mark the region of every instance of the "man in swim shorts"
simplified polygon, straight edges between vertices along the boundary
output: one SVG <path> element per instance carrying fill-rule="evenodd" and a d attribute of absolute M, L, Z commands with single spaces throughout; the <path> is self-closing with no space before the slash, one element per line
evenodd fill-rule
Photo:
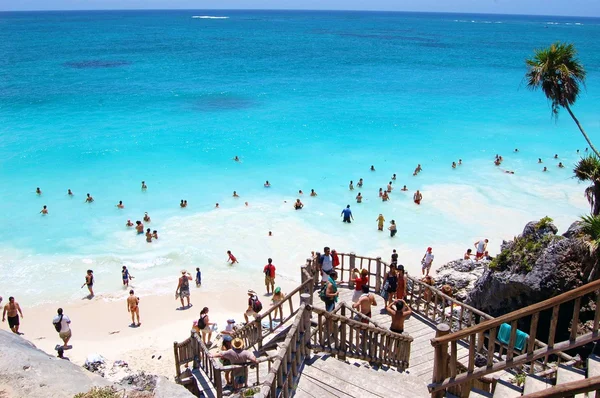
<path fill-rule="evenodd" d="M 414 203 L 417 203 L 415 204 L 420 205 L 422 199 L 422 195 L 419 190 L 417 190 L 413 197 Z"/>
<path fill-rule="evenodd" d="M 20 335 L 19 330 L 20 322 L 19 317 L 19 313 L 22 318 L 24 318 L 20 305 L 15 301 L 14 297 L 11 296 L 8 303 L 4 307 L 2 321 L 3 323 L 8 317 L 8 324 L 10 329 L 16 334 Z"/>
<path fill-rule="evenodd" d="M 432 263 L 434 259 L 434 255 L 432 253 L 432 248 L 428 247 L 426 252 L 421 261 L 422 267 L 422 274 L 425 275 L 429 275 Z"/>
<path fill-rule="evenodd" d="M 139 326 L 141 325 L 140 321 L 139 312 L 139 297 L 134 296 L 134 290 L 130 290 L 130 294 L 128 298 L 127 299 L 127 304 L 128 312 L 131 313 L 132 322 L 132 326 Z M 136 325 L 135 319 L 137 316 L 137 323 Z"/>
<path fill-rule="evenodd" d="M 371 307 L 377 305 L 374 295 L 371 293 L 369 293 L 369 288 L 368 284 L 364 284 L 361 286 L 362 294 L 357 302 L 352 305 L 353 308 L 358 309 L 360 313 L 364 315 L 369 318 L 361 318 L 361 322 L 368 324 L 370 319 L 367 319 L 372 317 Z"/>

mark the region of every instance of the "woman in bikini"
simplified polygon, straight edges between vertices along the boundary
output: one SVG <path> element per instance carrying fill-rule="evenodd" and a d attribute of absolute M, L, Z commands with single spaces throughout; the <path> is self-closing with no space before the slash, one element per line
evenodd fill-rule
<path fill-rule="evenodd" d="M 93 286 L 94 282 L 93 271 L 91 270 L 87 270 L 87 273 L 85 277 L 85 282 L 82 286 L 82 288 L 87 285 L 89 292 L 90 293 L 88 297 L 90 298 L 94 297 Z"/>
<path fill-rule="evenodd" d="M 132 313 L 131 314 L 132 322 L 131 326 L 139 326 L 141 325 L 140 321 L 139 312 L 139 297 L 134 296 L 134 290 L 130 290 L 130 295 L 127 300 L 128 312 Z M 135 319 L 137 316 L 137 323 L 136 325 Z"/>

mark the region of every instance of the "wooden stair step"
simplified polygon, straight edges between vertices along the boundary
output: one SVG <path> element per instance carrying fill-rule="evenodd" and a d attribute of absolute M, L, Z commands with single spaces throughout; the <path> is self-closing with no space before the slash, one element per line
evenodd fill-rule
<path fill-rule="evenodd" d="M 547 379 L 542 378 L 534 375 L 527 375 L 524 385 L 524 395 L 531 394 L 535 392 L 542 391 L 548 388 L 552 387 L 552 383 Z"/>
<path fill-rule="evenodd" d="M 579 369 L 569 366 L 559 365 L 557 372 L 556 383 L 557 385 L 582 380 L 586 378 L 583 370 Z M 585 398 L 588 394 L 582 393 L 574 395 L 575 398 Z"/>
<path fill-rule="evenodd" d="M 600 357 L 599 357 L 595 355 L 591 355 L 588 357 L 587 364 L 587 377 L 589 378 L 593 377 L 600 376 Z"/>
<path fill-rule="evenodd" d="M 496 384 L 493 395 L 494 398 L 509 398 L 520 397 L 522 394 L 522 390 L 516 386 L 509 382 L 504 380 L 498 379 L 496 382 Z"/>

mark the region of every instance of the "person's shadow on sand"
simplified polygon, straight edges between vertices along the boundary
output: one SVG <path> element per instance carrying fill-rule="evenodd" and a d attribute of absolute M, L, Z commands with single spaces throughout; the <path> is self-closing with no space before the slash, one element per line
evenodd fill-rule
<path fill-rule="evenodd" d="M 189 305 L 177 307 L 176 310 L 181 311 L 183 311 L 191 308 L 192 306 L 192 304 L 189 304 Z"/>

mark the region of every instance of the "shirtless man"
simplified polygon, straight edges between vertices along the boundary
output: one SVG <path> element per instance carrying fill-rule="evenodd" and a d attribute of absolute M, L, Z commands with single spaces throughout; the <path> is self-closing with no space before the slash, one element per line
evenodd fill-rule
<path fill-rule="evenodd" d="M 363 185 L 363 180 L 364 179 L 360 178 L 357 184 L 357 187 L 361 188 Z"/>
<path fill-rule="evenodd" d="M 151 219 L 147 212 L 144 213 L 144 219 L 143 217 L 144 222 L 148 222 L 147 223 L 151 222 Z"/>
<path fill-rule="evenodd" d="M 387 186 L 387 192 L 390 193 L 391 193 L 393 189 L 392 185 L 392 181 L 390 181 Z"/>
<path fill-rule="evenodd" d="M 415 176 L 422 171 L 421 165 L 419 164 L 418 164 L 413 174 Z"/>
<path fill-rule="evenodd" d="M 117 208 L 122 209 L 124 208 L 124 206 L 122 202 L 123 201 L 119 201 L 119 202 L 116 206 Z"/>
<path fill-rule="evenodd" d="M 73 196 L 74 195 L 72 191 L 70 190 L 72 189 L 68 189 L 67 195 L 68 193 L 69 196 Z"/>
<path fill-rule="evenodd" d="M 128 219 L 126 225 L 126 227 L 132 227 L 134 225 L 133 222 L 132 223 L 130 219 Z"/>
<path fill-rule="evenodd" d="M 317 193 L 313 190 L 315 189 L 311 189 L 311 191 L 310 196 L 313 197 L 317 196 Z"/>
<path fill-rule="evenodd" d="M 233 195 L 231 196 L 235 197 L 239 197 L 239 196 L 236 191 L 233 191 Z"/>
<path fill-rule="evenodd" d="M 381 197 L 382 199 L 382 201 L 388 201 L 389 199 L 388 191 L 383 191 L 383 193 Z"/>
<path fill-rule="evenodd" d="M 369 318 L 372 316 L 371 307 L 377 305 L 374 295 L 371 293 L 369 293 L 369 287 L 367 284 L 363 284 L 361 288 L 362 288 L 362 294 L 357 302 L 352 305 L 353 308 L 358 309 L 364 315 Z M 361 323 L 369 323 L 369 319 L 361 318 Z"/>
<path fill-rule="evenodd" d="M 391 179 L 394 181 L 396 180 L 396 174 L 394 173 Z"/>
<path fill-rule="evenodd" d="M 93 286 L 94 282 L 93 271 L 91 270 L 87 270 L 87 273 L 85 277 L 85 281 L 83 285 L 80 287 L 82 288 L 85 286 L 87 286 L 90 293 L 88 296 L 90 299 L 94 297 Z"/>
<path fill-rule="evenodd" d="M 401 299 L 398 299 L 388 305 L 386 309 L 388 314 L 392 317 L 392 323 L 391 321 L 390 331 L 397 333 L 402 334 L 404 330 L 404 322 L 412 313 L 411 309 L 408 306 L 405 301 Z"/>
<path fill-rule="evenodd" d="M 141 184 L 141 188 L 142 190 L 146 190 L 147 188 L 147 184 L 146 186 L 145 181 L 142 181 Z"/>
<path fill-rule="evenodd" d="M 136 230 L 138 235 L 144 233 L 144 226 L 142 222 L 138 220 L 137 222 L 136 220 Z"/>
<path fill-rule="evenodd" d="M 92 196 L 88 193 L 87 192 L 87 196 L 85 202 L 88 203 L 92 203 L 94 200 Z"/>
<path fill-rule="evenodd" d="M 139 312 L 139 297 L 134 296 L 134 290 L 130 290 L 130 295 L 127 299 L 127 306 L 128 310 L 131 314 L 132 322 L 131 326 L 139 326 L 141 325 L 140 321 Z M 137 323 L 136 325 L 135 318 L 136 316 L 137 318 Z"/>
<path fill-rule="evenodd" d="M 149 243 L 153 242 L 152 241 L 152 233 L 150 228 L 147 228 L 145 236 L 146 236 L 146 241 Z"/>
<path fill-rule="evenodd" d="M 22 311 L 19 304 L 15 301 L 14 297 L 11 296 L 8 303 L 4 307 L 2 319 L 3 323 L 6 319 L 6 316 L 8 316 L 8 323 L 11 330 L 16 334 L 20 335 L 19 330 L 20 323 L 19 320 L 19 315 L 24 318 Z"/>
<path fill-rule="evenodd" d="M 297 199 L 294 205 L 294 209 L 297 210 L 298 210 L 302 209 L 304 205 L 303 204 L 300 200 L 301 199 Z"/>
<path fill-rule="evenodd" d="M 41 214 L 46 215 L 48 214 L 47 206 L 45 205 L 44 205 L 42 210 L 40 212 Z"/>
<path fill-rule="evenodd" d="M 419 206 L 422 199 L 422 195 L 419 190 L 417 190 L 413 197 L 414 203 L 415 203 Z"/>
<path fill-rule="evenodd" d="M 42 193 L 41 189 L 38 187 L 36 189 L 36 194 L 41 195 Z"/>
<path fill-rule="evenodd" d="M 402 191 L 408 191 L 407 187 L 405 184 L 401 190 Z"/>

